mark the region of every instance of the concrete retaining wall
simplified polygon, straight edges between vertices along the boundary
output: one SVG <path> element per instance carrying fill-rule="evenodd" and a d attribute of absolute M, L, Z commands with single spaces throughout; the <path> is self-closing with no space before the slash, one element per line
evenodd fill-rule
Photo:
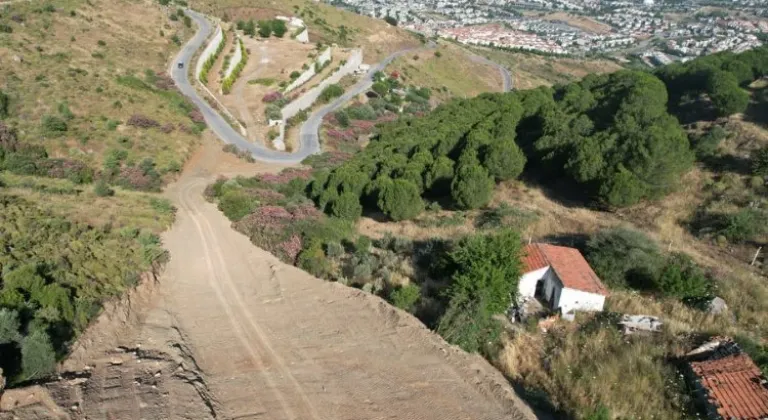
<path fill-rule="evenodd" d="M 322 66 L 327 63 L 331 60 L 331 49 L 329 46 L 315 61 L 316 65 L 310 66 L 310 68 L 302 73 L 298 78 L 286 87 L 285 93 L 288 93 L 302 85 L 311 79 L 316 73 L 316 66 Z"/>
<path fill-rule="evenodd" d="M 298 42 L 305 43 L 309 43 L 309 38 L 308 29 L 305 28 L 302 32 L 298 34 L 295 38 Z"/>
<path fill-rule="evenodd" d="M 346 63 L 335 72 L 316 86 L 308 91 L 303 95 L 285 106 L 282 110 L 283 121 L 287 123 L 287 120 L 295 115 L 302 110 L 310 108 L 316 101 L 324 89 L 328 86 L 339 82 L 346 75 L 353 74 L 363 61 L 363 57 L 362 50 L 356 49 L 351 54 Z M 284 135 L 285 133 L 284 124 L 280 126 L 280 135 L 273 140 L 273 146 L 278 150 L 285 150 Z"/>
<path fill-rule="evenodd" d="M 209 43 L 203 51 L 200 56 L 197 62 L 195 75 L 199 80 L 203 67 L 204 63 L 212 56 L 216 53 L 219 45 L 223 39 L 223 32 L 221 26 L 217 26 L 215 33 Z"/>

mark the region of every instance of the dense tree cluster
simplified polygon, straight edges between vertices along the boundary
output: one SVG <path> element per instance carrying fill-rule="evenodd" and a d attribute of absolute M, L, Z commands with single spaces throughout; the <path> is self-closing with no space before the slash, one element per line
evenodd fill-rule
<path fill-rule="evenodd" d="M 696 153 L 677 119 L 668 109 L 675 111 L 683 95 L 705 94 L 720 116 L 742 112 L 746 106 L 746 92 L 738 87 L 768 73 L 768 48 L 762 48 L 740 54 L 719 54 L 662 69 L 656 75 L 639 71 L 622 71 L 607 75 L 590 75 L 581 81 L 560 86 L 500 94 L 484 94 L 472 99 L 458 99 L 440 106 L 424 118 L 404 118 L 382 127 L 367 149 L 332 172 L 319 174 L 312 186 L 312 198 L 327 212 L 343 193 L 348 201 L 351 194 L 357 195 L 365 208 L 404 218 L 416 217 L 414 200 L 391 201 L 382 198 L 394 181 L 427 200 L 449 196 L 456 207 L 471 209 L 485 206 L 490 200 L 495 182 L 518 178 L 526 170 L 542 179 L 569 182 L 588 199 L 610 207 L 628 206 L 643 200 L 658 198 L 674 190 L 683 174 L 691 167 L 696 154 L 705 154 L 723 138 L 715 133 L 696 142 Z M 379 79 L 373 90 L 386 92 L 384 82 Z M 408 211 L 400 211 L 394 207 L 412 206 Z"/>
<path fill-rule="evenodd" d="M 725 116 L 745 111 L 749 102 L 749 94 L 742 88 L 755 80 L 768 74 L 768 47 L 764 46 L 739 54 L 725 52 L 711 55 L 684 63 L 675 64 L 663 67 L 655 73 L 665 84 L 670 96 L 670 108 L 674 110 L 688 103 L 700 104 L 700 97 L 708 98 L 714 111 L 720 116 Z"/>

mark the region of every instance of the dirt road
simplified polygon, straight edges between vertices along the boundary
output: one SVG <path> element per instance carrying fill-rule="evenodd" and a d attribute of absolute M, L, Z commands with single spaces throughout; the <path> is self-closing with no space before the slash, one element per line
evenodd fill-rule
<path fill-rule="evenodd" d="M 231 229 L 229 221 L 211 204 L 203 201 L 202 192 L 209 179 L 205 171 L 192 171 L 168 192 L 179 208 L 178 221 L 164 239 L 172 257 L 163 286 L 166 310 L 172 315 L 213 396 L 216 415 L 221 418 L 318 419 L 524 419 L 533 417 L 497 372 L 478 356 L 469 356 L 450 347 L 411 316 L 397 310 L 375 297 L 354 289 L 320 280 L 281 262 L 270 254 L 253 246 L 247 238 Z"/>

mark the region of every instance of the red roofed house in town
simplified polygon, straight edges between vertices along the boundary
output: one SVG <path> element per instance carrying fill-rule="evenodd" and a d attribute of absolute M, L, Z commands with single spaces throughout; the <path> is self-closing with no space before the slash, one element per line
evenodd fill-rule
<path fill-rule="evenodd" d="M 540 243 L 528 244 L 524 249 L 524 255 L 522 259 L 523 273 L 518 285 L 518 297 L 522 300 L 538 297 L 547 302 L 554 309 L 558 309 L 564 314 L 576 311 L 602 311 L 608 291 L 584 258 L 577 249 Z"/>
<path fill-rule="evenodd" d="M 751 420 L 768 419 L 768 383 L 757 366 L 748 355 L 743 352 L 735 342 L 725 337 L 705 344 L 689 354 L 689 365 L 691 377 L 699 402 L 703 405 L 707 418 L 711 419 L 740 420 Z"/>

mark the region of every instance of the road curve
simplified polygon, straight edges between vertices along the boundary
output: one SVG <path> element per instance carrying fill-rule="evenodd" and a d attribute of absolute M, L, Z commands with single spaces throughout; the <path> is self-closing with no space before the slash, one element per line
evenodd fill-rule
<path fill-rule="evenodd" d="M 344 95 L 311 114 L 300 130 L 300 145 L 299 150 L 291 153 L 272 150 L 260 144 L 251 143 L 233 128 L 229 124 L 206 100 L 202 98 L 189 79 L 188 69 L 195 54 L 204 44 L 212 30 L 212 24 L 205 16 L 187 8 L 187 14 L 198 25 L 198 31 L 192 39 L 186 43 L 171 64 L 170 74 L 180 91 L 192 101 L 201 111 L 209 128 L 225 143 L 234 145 L 240 149 L 250 152 L 254 159 L 265 162 L 280 163 L 287 164 L 300 162 L 310 155 L 321 152 L 318 132 L 324 116 L 340 107 L 353 97 L 369 89 L 373 82 L 374 73 L 383 69 L 396 58 L 417 49 L 413 48 L 396 52 L 377 64 L 357 83 L 348 90 Z M 179 69 L 176 62 L 188 63 L 185 68 Z"/>
<path fill-rule="evenodd" d="M 511 74 L 507 68 L 502 65 L 477 54 L 469 53 L 472 61 L 483 63 L 492 66 L 497 67 L 502 77 L 503 84 L 502 89 L 503 92 L 510 92 L 513 88 L 513 82 Z"/>

